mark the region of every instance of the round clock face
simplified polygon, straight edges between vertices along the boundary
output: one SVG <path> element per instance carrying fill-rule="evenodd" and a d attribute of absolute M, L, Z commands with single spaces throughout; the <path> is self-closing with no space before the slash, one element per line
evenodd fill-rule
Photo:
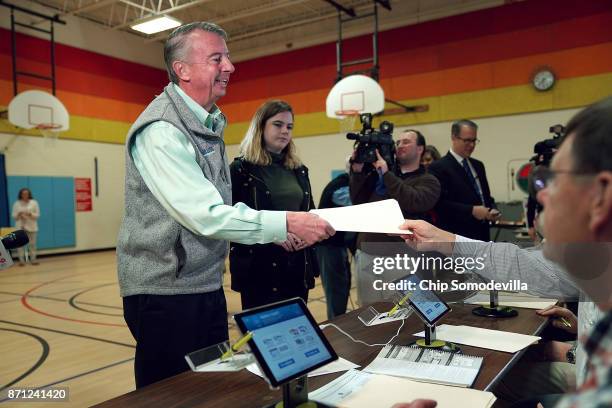
<path fill-rule="evenodd" d="M 552 71 L 548 70 L 541 70 L 534 75 L 532 82 L 534 87 L 539 91 L 544 91 L 548 90 L 552 88 L 555 82 L 555 77 Z"/>

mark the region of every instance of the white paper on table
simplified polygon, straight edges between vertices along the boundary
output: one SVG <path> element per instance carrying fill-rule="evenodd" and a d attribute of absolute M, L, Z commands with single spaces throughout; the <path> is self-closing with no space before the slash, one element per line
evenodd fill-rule
<path fill-rule="evenodd" d="M 350 370 L 355 368 L 359 368 L 360 366 L 340 357 L 339 356 L 338 360 L 332 362 L 311 372 L 308 373 L 308 377 L 313 377 L 328 374 L 344 371 Z M 252 363 L 246 367 L 248 371 L 258 376 L 263 378 L 263 374 L 259 367 L 256 363 Z"/>
<path fill-rule="evenodd" d="M 559 301 L 557 299 L 541 298 L 521 293 L 498 292 L 498 299 L 499 305 L 504 306 L 533 309 L 544 309 L 555 304 Z M 489 292 L 480 292 L 469 298 L 464 300 L 464 303 L 488 306 L 490 303 L 490 297 Z"/>
<path fill-rule="evenodd" d="M 461 344 L 511 353 L 514 353 L 540 340 L 540 337 L 503 331 L 493 330 L 469 326 L 442 325 L 436 328 L 436 339 Z M 415 336 L 424 337 L 424 331 L 414 334 Z"/>
<path fill-rule="evenodd" d="M 370 203 L 342 207 L 310 210 L 312 213 L 316 214 L 330 223 L 331 226 L 337 231 L 366 232 L 394 234 L 412 234 L 407 230 L 402 230 L 398 227 L 404 223 L 404 218 L 398 202 L 394 198 Z"/>
<path fill-rule="evenodd" d="M 322 387 L 309 393 L 309 399 L 329 405 L 344 408 L 390 407 L 396 403 L 403 402 L 409 402 L 418 398 L 432 399 L 437 401 L 437 408 L 488 408 L 495 402 L 496 398 L 492 393 L 471 389 L 418 382 L 396 377 L 364 373 L 355 370 L 351 370 L 342 376 Z"/>
<path fill-rule="evenodd" d="M 339 406 L 342 400 L 359 391 L 373 376 L 373 374 L 363 372 L 351 369 L 340 377 L 314 391 L 309 392 L 308 398 L 311 400 L 335 407 Z"/>

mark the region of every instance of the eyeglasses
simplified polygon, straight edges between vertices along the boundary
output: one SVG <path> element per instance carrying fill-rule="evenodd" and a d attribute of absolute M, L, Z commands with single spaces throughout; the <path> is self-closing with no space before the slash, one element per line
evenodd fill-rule
<path fill-rule="evenodd" d="M 581 177 L 592 176 L 596 173 L 590 172 L 581 171 L 563 170 L 551 170 L 550 168 L 543 166 L 536 166 L 531 174 L 533 186 L 536 192 L 543 190 L 551 185 L 555 178 L 557 174 L 568 174 Z"/>
<path fill-rule="evenodd" d="M 478 144 L 480 141 L 481 140 L 477 138 L 471 139 L 466 139 L 456 136 L 456 138 L 460 140 L 465 144 Z"/>

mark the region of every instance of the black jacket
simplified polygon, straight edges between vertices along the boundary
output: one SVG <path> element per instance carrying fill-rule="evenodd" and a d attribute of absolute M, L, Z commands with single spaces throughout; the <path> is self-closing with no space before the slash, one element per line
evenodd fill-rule
<path fill-rule="evenodd" d="M 297 287 L 314 288 L 314 277 L 319 275 L 318 268 L 311 247 L 295 252 L 287 252 L 280 246 L 272 243 L 267 244 L 246 245 L 230 242 L 230 258 L 231 288 L 239 292 L 248 287 L 254 288 L 261 287 Z M 269 190 L 260 175 L 261 166 L 255 165 L 240 158 L 236 158 L 230 166 L 233 203 L 241 202 L 256 210 L 272 210 L 271 197 L 274 192 Z M 306 211 L 315 208 L 308 176 L 308 170 L 304 165 L 293 171 L 304 194 L 299 210 Z"/>
<path fill-rule="evenodd" d="M 420 219 L 431 220 L 429 213 L 434 207 L 440 196 L 440 184 L 435 177 L 427 173 L 422 165 L 414 172 L 403 174 L 399 168 L 395 168 L 386 172 L 383 177 L 386 192 L 383 197 L 377 194 L 375 187 L 379 177 L 377 172 L 371 164 L 366 164 L 361 173 L 350 172 L 350 192 L 352 203 L 357 204 L 368 203 L 390 198 L 397 200 L 402 211 L 404 218 L 411 219 Z M 370 242 L 404 242 L 399 236 L 372 233 L 360 232 L 357 239 L 357 247 L 363 250 L 363 244 Z"/>
<path fill-rule="evenodd" d="M 349 175 L 346 173 L 342 173 L 328 183 L 321 194 L 321 196 L 318 209 L 331 208 L 341 207 L 333 202 L 333 194 L 340 188 L 349 186 Z M 356 232 L 349 232 L 337 231 L 332 237 L 320 243 L 322 245 L 328 245 L 342 247 L 346 247 L 350 249 L 353 254 L 355 252 L 356 238 Z"/>
<path fill-rule="evenodd" d="M 495 208 L 495 202 L 491 195 L 484 165 L 481 161 L 471 158 L 469 160 L 477 174 L 479 179 L 484 199 L 483 205 L 469 178 L 464 169 L 449 151 L 444 157 L 430 165 L 429 172 L 438 178 L 442 189 L 440 199 L 435 209 L 437 224 L 442 229 L 470 238 L 486 241 L 490 240 L 489 229 L 489 222 L 477 220 L 472 214 L 473 206 L 482 205 L 491 208 Z"/>

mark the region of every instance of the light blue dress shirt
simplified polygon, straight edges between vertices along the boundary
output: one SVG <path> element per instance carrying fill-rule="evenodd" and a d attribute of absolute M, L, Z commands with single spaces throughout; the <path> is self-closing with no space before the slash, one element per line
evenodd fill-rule
<path fill-rule="evenodd" d="M 286 223 L 286 211 L 256 211 L 240 202 L 234 206 L 225 205 L 217 189 L 204 175 L 196 160 L 196 154 L 193 146 L 184 134 L 169 122 L 157 121 L 147 126 L 135 136 L 135 140 L 130 149 L 135 164 L 145 183 L 155 197 L 174 219 L 186 228 L 195 233 L 217 239 L 223 239 L 245 244 L 265 243 L 285 241 L 287 236 Z M 225 120 L 217 107 L 211 115 L 177 86 L 173 85 L 197 118 L 209 129 L 219 128 L 225 125 Z"/>

